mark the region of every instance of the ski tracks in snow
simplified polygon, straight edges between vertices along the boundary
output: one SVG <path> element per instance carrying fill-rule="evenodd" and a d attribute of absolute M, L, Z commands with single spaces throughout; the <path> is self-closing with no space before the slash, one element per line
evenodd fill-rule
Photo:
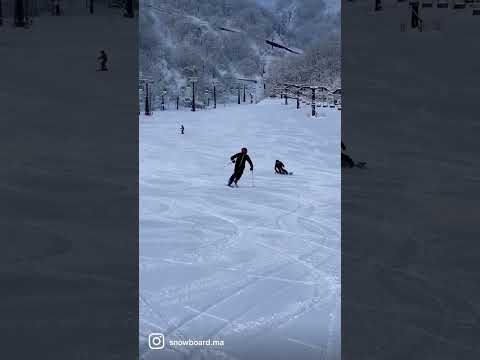
<path fill-rule="evenodd" d="M 218 352 L 208 351 L 208 356 L 228 358 L 239 351 L 233 344 L 253 342 L 256 338 L 270 336 L 304 350 L 312 358 L 334 358 L 339 351 L 332 349 L 339 341 L 331 340 L 339 337 L 340 271 L 340 168 L 339 164 L 340 116 L 334 111 L 322 119 L 312 119 L 290 107 L 284 107 L 273 101 L 250 107 L 244 106 L 193 113 L 185 112 L 168 112 L 168 118 L 161 115 L 141 120 L 140 135 L 140 262 L 141 330 L 144 335 L 150 330 L 161 329 L 168 338 L 226 339 L 226 346 Z M 223 164 L 242 146 L 248 146 L 255 166 L 255 187 L 251 187 L 251 178 L 247 168 L 237 190 L 223 186 L 232 171 Z M 294 176 L 284 177 L 273 174 L 272 164 L 276 158 L 284 159 L 295 172 Z M 322 336 L 313 336 L 304 323 L 313 311 L 325 320 L 317 325 Z M 179 353 L 179 358 L 203 357 L 203 349 Z M 181 122 L 186 128 L 186 135 L 180 136 L 177 128 Z"/>

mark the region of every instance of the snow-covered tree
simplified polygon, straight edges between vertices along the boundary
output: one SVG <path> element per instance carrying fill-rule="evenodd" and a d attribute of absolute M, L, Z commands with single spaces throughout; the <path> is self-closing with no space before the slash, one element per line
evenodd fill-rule
<path fill-rule="evenodd" d="M 154 91 L 166 88 L 171 92 L 176 92 L 187 83 L 188 73 L 185 69 L 195 68 L 198 72 L 199 80 L 197 87 L 199 101 L 203 101 L 205 89 L 211 89 L 214 78 L 220 81 L 218 95 L 219 101 L 225 101 L 234 95 L 234 90 L 238 85 L 237 78 L 251 78 L 260 80 L 265 69 L 265 77 L 274 81 L 285 81 L 295 78 L 305 81 L 321 81 L 329 84 L 339 83 L 340 75 L 339 31 L 340 25 L 338 12 L 328 12 L 326 3 L 318 0 L 279 1 L 273 8 L 266 7 L 253 0 L 163 0 L 143 3 L 140 20 L 140 64 L 142 73 L 147 74 L 157 80 Z M 304 50 L 304 55 L 289 55 L 284 51 L 267 45 L 264 40 L 271 40 Z M 231 31 L 223 31 L 219 28 L 225 28 Z"/>

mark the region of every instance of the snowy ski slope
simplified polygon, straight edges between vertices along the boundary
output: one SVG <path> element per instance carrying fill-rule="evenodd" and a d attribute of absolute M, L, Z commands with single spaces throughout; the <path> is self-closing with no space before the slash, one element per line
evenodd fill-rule
<path fill-rule="evenodd" d="M 269 358 L 284 359 L 340 359 L 340 111 L 333 109 L 320 109 L 320 117 L 310 118 L 307 106 L 297 111 L 294 104 L 284 105 L 277 99 L 264 101 L 256 105 L 219 106 L 217 110 L 199 111 L 157 111 L 153 117 L 140 116 L 140 354 L 142 359 L 212 358 L 243 359 Z M 233 168 L 228 159 L 243 146 L 247 146 L 255 167 L 254 188 L 248 166 L 237 190 L 225 186 Z M 224 340 L 224 347 L 169 347 L 168 341 L 173 339 Z M 147 345 L 148 333 L 162 332 L 168 343 L 164 350 L 150 350 Z M 281 159 L 295 176 L 274 175 L 273 166 L 275 159 Z M 180 135 L 180 125 L 185 125 L 185 135 Z"/>

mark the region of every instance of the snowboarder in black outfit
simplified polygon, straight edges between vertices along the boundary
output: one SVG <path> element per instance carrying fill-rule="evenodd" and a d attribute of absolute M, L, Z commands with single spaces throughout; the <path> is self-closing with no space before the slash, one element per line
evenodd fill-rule
<path fill-rule="evenodd" d="M 180 130 L 181 130 L 181 134 L 184 134 L 184 127 L 182 124 Z"/>
<path fill-rule="evenodd" d="M 232 183 L 234 183 L 236 187 L 237 185 L 238 180 L 239 181 L 243 174 L 245 168 L 246 162 L 248 162 L 250 166 L 250 171 L 253 171 L 253 164 L 250 158 L 247 154 L 248 151 L 247 148 L 242 148 L 240 153 L 238 153 L 230 157 L 232 163 L 235 163 L 235 168 L 234 172 L 230 178 L 228 184 L 228 186 L 232 187 Z"/>
<path fill-rule="evenodd" d="M 99 61 L 101 66 L 100 71 L 108 71 L 107 66 L 106 68 L 107 61 L 108 63 L 108 58 L 105 51 L 103 50 L 100 51 L 100 55 L 98 58 Z"/>
<path fill-rule="evenodd" d="M 290 173 L 283 167 L 285 166 L 280 160 L 276 160 L 275 163 L 275 168 L 274 166 L 275 172 L 278 174 L 287 175 Z"/>

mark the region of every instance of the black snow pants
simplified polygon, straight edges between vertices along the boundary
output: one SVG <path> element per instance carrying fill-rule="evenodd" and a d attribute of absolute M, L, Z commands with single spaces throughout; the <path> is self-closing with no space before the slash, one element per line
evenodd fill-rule
<path fill-rule="evenodd" d="M 235 168 L 234 172 L 230 178 L 228 184 L 230 185 L 234 182 L 236 185 L 238 181 L 239 181 L 243 174 L 245 168 L 243 167 L 239 168 Z"/>

